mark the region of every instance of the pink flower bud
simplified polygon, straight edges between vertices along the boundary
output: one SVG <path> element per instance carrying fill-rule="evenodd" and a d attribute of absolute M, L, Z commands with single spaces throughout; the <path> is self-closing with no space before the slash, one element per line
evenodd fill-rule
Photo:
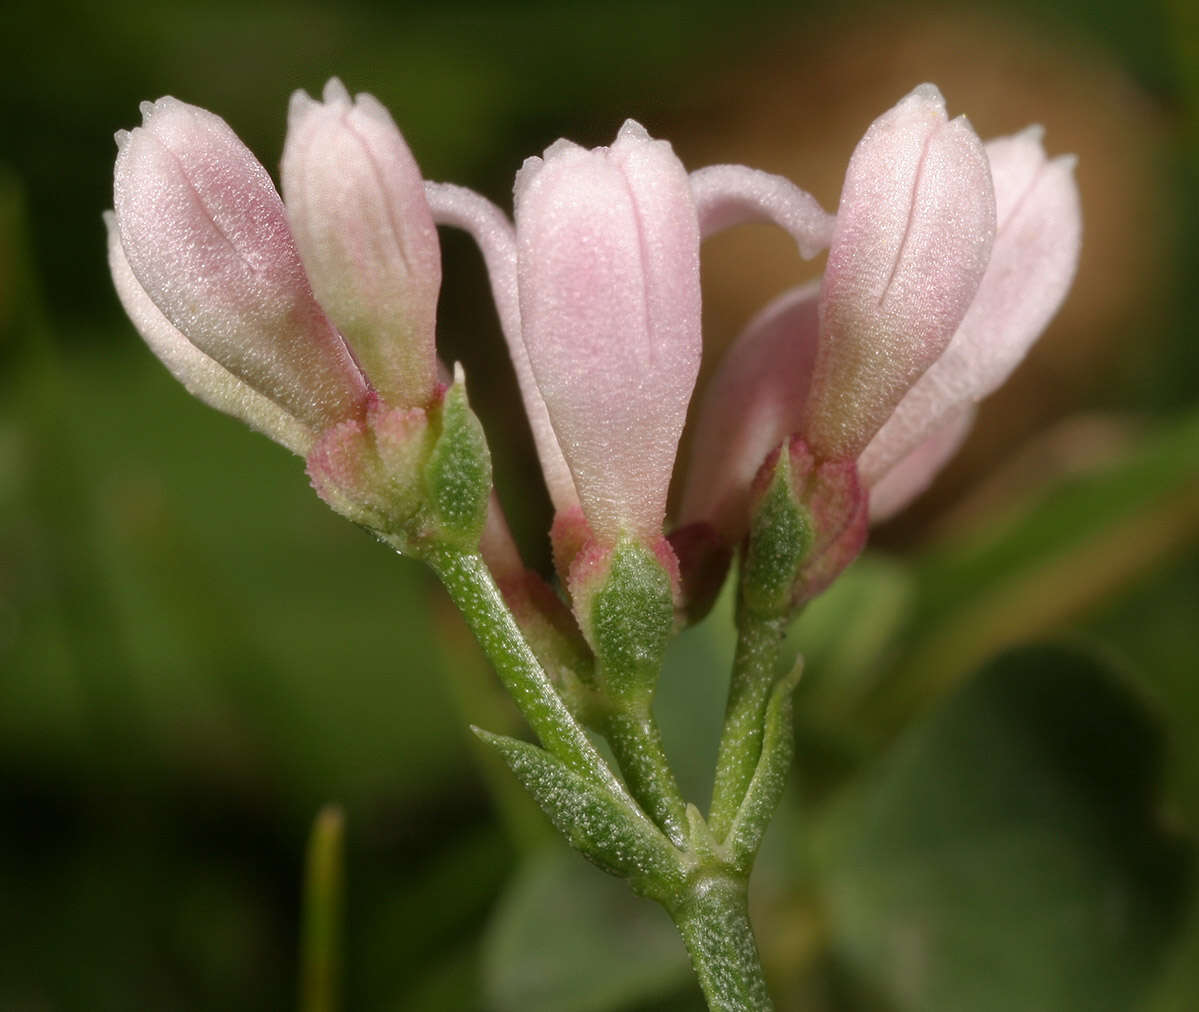
<path fill-rule="evenodd" d="M 991 258 L 977 293 L 948 348 L 901 401 L 893 415 L 871 441 L 859 463 L 865 481 L 874 486 L 898 462 L 972 404 L 987 396 L 1005 381 L 1052 318 L 1070 286 L 1077 264 L 1081 234 L 1081 215 L 1071 156 L 1048 160 L 1041 144 L 1041 129 L 1034 126 L 1018 134 L 989 142 L 986 147 L 994 181 L 998 224 Z"/>
<path fill-rule="evenodd" d="M 647 541 L 660 537 L 670 476 L 700 358 L 699 230 L 687 174 L 667 143 L 653 140 L 633 121 L 625 123 L 611 148 L 588 151 L 562 140 L 549 148 L 543 158 L 530 158 L 517 176 L 515 206 L 520 316 L 524 342 L 536 382 L 589 524 L 600 541 L 613 542 L 626 535 Z"/>
<path fill-rule="evenodd" d="M 368 387 L 346 348 L 313 297 L 290 232 L 282 203 L 265 171 L 219 116 L 170 98 L 143 105 L 144 126 L 118 135 L 119 152 L 115 170 L 114 201 L 116 229 L 132 278 L 173 329 L 205 355 L 314 433 L 364 412 Z M 147 338 L 153 346 L 163 346 L 160 338 Z M 209 400 L 223 397 L 214 387 Z"/>
<path fill-rule="evenodd" d="M 190 393 L 216 409 L 240 419 L 298 455 L 306 456 L 316 435 L 279 405 L 255 390 L 198 349 L 165 317 L 143 289 L 128 265 L 113 214 L 109 212 L 104 215 L 108 233 L 108 251 L 110 268 L 119 298 L 130 319 L 153 352 Z"/>
<path fill-rule="evenodd" d="M 292 97 L 281 171 L 283 193 L 292 230 L 316 297 L 345 339 L 372 384 L 386 402 L 396 406 L 425 406 L 436 390 L 435 314 L 441 275 L 439 244 L 417 163 L 386 109 L 370 95 L 360 94 L 353 100 L 337 78 L 325 85 L 323 104 L 299 90 Z"/>
<path fill-rule="evenodd" d="M 922 85 L 873 123 L 853 154 L 845 181 L 820 298 L 820 342 L 802 428 L 811 450 L 824 459 L 857 458 L 915 381 L 942 353 L 971 303 L 987 265 L 995 230 L 995 204 L 988 164 L 981 144 L 964 117 L 947 122 L 943 98 L 933 85 Z"/>

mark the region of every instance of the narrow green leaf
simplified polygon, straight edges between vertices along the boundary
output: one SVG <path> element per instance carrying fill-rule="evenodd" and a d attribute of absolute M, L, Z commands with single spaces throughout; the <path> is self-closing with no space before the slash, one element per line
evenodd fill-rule
<path fill-rule="evenodd" d="M 635 891 L 663 901 L 677 894 L 683 885 L 684 873 L 680 854 L 632 802 L 615 794 L 606 786 L 584 778 L 548 752 L 532 744 L 474 728 L 476 736 L 496 749 L 569 844 L 602 869 L 627 879 Z"/>

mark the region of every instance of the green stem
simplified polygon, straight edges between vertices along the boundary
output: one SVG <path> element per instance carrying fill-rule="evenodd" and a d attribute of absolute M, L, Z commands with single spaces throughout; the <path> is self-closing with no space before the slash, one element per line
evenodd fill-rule
<path fill-rule="evenodd" d="M 745 881 L 717 874 L 695 880 L 690 896 L 670 912 L 687 948 L 701 987 L 711 1012 L 770 1012 L 773 1008 L 766 986 L 757 947 L 749 921 Z"/>
<path fill-rule="evenodd" d="M 719 747 L 712 801 L 708 823 L 716 839 L 723 840 L 729 831 L 756 769 L 761 752 L 764 715 L 773 685 L 786 619 L 781 617 L 763 618 L 743 608 L 738 617 L 739 635 L 730 684 L 724 724 Z"/>
<path fill-rule="evenodd" d="M 306 862 L 300 961 L 300 984 L 299 1007 L 302 1012 L 336 1012 L 339 1006 L 338 994 L 341 960 L 340 942 L 343 886 L 342 852 L 343 848 L 344 818 L 340 808 L 330 805 L 322 809 L 316 818 L 310 837 Z"/>
<path fill-rule="evenodd" d="M 659 728 L 651 713 L 648 701 L 643 705 L 632 705 L 611 710 L 603 720 L 599 729 L 612 748 L 630 792 L 648 815 L 678 848 L 684 847 L 687 839 L 686 804 L 663 747 Z"/>
<path fill-rule="evenodd" d="M 480 554 L 434 546 L 421 555 L 432 568 L 463 615 L 506 689 L 543 745 L 575 771 L 597 783 L 606 784 L 618 794 L 625 793 L 614 775 L 565 706 L 522 634 Z"/>

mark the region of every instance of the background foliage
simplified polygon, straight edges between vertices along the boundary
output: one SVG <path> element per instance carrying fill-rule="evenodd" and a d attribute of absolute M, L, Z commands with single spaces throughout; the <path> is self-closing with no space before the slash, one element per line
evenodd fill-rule
<path fill-rule="evenodd" d="M 0 13 L 0 775 L 0 1009 L 271 1009 L 294 1002 L 304 836 L 324 801 L 347 811 L 345 1006 L 356 1009 L 620 1010 L 698 1008 L 699 998 L 666 916 L 556 846 L 538 814 L 470 740 L 467 720 L 507 732 L 519 725 L 432 580 L 332 516 L 307 490 L 300 462 L 187 397 L 145 350 L 117 307 L 106 273 L 100 212 L 111 203 L 112 131 L 135 124 L 137 101 L 169 93 L 220 112 L 273 170 L 281 150 L 287 94 L 336 74 L 390 106 L 428 176 L 474 185 L 503 204 L 519 161 L 561 135 L 602 144 L 628 114 L 671 139 L 688 165 L 741 160 L 790 175 L 832 207 L 849 150 L 870 119 L 921 80 L 934 79 L 985 138 L 1044 121 L 1050 152 L 1077 151 L 1087 233 L 1072 299 L 1028 363 L 986 410 L 965 454 L 917 507 L 877 534 L 872 549 L 791 634 L 810 662 L 797 698 L 798 746 L 795 780 L 756 871 L 754 904 L 768 971 L 784 1010 L 1184 1010 L 1199 1002 L 1199 912 L 1192 880 L 1199 815 L 1199 685 L 1195 625 L 1199 586 L 1199 366 L 1190 281 L 1199 266 L 1199 26 L 1189 4 L 1146 8 L 1112 2 L 967 6 L 839 5 L 836 14 L 756 3 L 339 5 L 49 0 Z M 545 565 L 548 512 L 476 253 L 448 234 L 440 343 L 444 358 L 463 360 L 494 445 L 501 488 L 529 557 Z M 727 603 L 675 645 L 657 709 L 690 796 L 706 793 L 732 643 Z M 777 236 L 746 228 L 704 250 L 709 362 L 762 300 L 808 273 Z"/>

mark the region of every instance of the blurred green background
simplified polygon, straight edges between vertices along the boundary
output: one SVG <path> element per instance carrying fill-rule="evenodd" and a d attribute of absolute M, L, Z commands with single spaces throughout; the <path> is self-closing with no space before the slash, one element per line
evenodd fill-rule
<path fill-rule="evenodd" d="M 767 968 L 781 1009 L 913 1012 L 1000 1010 L 1180 1012 L 1199 1007 L 1199 913 L 1192 884 L 1199 811 L 1199 350 L 1192 307 L 1199 252 L 1199 24 L 1191 3 L 1146 7 L 1104 2 L 805 6 L 739 3 L 345 5 L 43 2 L 8 5 L 0 18 L 0 969 L 0 1010 L 282 1009 L 294 1006 L 304 837 L 322 803 L 341 802 L 347 814 L 345 1007 L 355 1009 L 587 1012 L 702 1007 L 667 917 L 561 849 L 515 786 L 472 745 L 467 721 L 506 731 L 519 726 L 464 630 L 429 577 L 333 516 L 308 492 L 301 462 L 189 398 L 148 353 L 120 311 L 107 277 L 101 212 L 111 204 L 112 132 L 138 122 L 137 102 L 168 93 L 219 112 L 274 172 L 283 143 L 287 95 L 336 75 L 390 107 L 428 177 L 472 185 L 507 207 L 513 171 L 558 136 L 604 144 L 628 115 L 671 140 L 688 166 L 738 160 L 789 175 L 833 208 L 847 157 L 869 121 L 922 80 L 935 81 L 985 138 L 1044 122 L 1049 153 L 1078 152 L 1085 224 L 1083 263 L 1071 298 L 1029 361 L 985 409 L 967 449 L 921 502 L 877 534 L 870 552 L 796 625 L 792 644 L 810 659 L 798 697 L 797 772 L 755 876 L 755 912 Z M 462 236 L 447 233 L 439 342 L 444 358 L 463 360 L 492 441 L 501 493 L 528 558 L 546 566 L 548 510 L 477 254 Z M 691 795 L 706 793 L 732 643 L 727 602 L 675 647 L 657 709 Z M 706 369 L 758 304 L 812 272 L 776 233 L 747 227 L 705 247 Z"/>

